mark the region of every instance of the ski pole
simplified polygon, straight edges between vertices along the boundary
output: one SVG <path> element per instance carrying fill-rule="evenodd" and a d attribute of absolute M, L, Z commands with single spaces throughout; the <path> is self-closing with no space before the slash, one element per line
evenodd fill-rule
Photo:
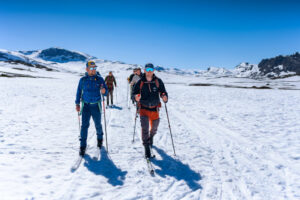
<path fill-rule="evenodd" d="M 167 116 L 168 122 L 170 133 L 171 138 L 172 142 L 173 149 L 174 153 L 174 156 L 176 156 L 174 143 L 173 140 L 171 129 L 171 126 L 170 125 L 168 113 L 166 103 L 163 104 L 165 104 L 165 108 Z"/>
<path fill-rule="evenodd" d="M 80 128 L 80 112 L 78 112 L 78 118 L 79 130 L 79 136 L 81 131 Z"/>
<path fill-rule="evenodd" d="M 129 84 L 127 82 L 127 106 L 129 110 L 129 101 L 128 97 L 129 89 Z"/>
<path fill-rule="evenodd" d="M 108 148 L 107 135 L 106 122 L 105 107 L 104 95 L 102 94 L 103 109 L 104 118 L 105 130 L 106 145 L 106 150 L 108 153 Z"/>
<path fill-rule="evenodd" d="M 134 143 L 135 133 L 136 125 L 136 121 L 138 113 L 138 101 L 136 104 L 136 110 L 135 119 L 134 130 L 132 143 Z"/>
<path fill-rule="evenodd" d="M 116 89 L 116 104 L 118 104 L 117 91 L 117 86 L 115 87 Z"/>

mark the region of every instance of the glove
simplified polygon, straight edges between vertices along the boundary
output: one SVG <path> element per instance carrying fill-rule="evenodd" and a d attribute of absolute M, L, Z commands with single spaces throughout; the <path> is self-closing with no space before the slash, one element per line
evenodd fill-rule
<path fill-rule="evenodd" d="M 79 112 L 80 112 L 80 105 L 78 104 L 76 104 L 76 111 Z"/>

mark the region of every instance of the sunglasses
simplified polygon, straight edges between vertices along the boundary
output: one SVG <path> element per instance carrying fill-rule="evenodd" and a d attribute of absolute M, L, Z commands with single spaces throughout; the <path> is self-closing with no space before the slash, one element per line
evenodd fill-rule
<path fill-rule="evenodd" d="M 146 72 L 153 72 L 155 70 L 152 68 L 148 68 L 144 70 L 146 70 Z"/>
<path fill-rule="evenodd" d="M 98 68 L 96 67 L 90 67 L 89 70 L 96 70 Z"/>

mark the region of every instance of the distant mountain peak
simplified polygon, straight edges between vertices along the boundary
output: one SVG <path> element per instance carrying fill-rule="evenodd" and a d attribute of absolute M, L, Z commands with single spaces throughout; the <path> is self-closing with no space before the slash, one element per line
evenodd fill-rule
<path fill-rule="evenodd" d="M 90 59 L 94 59 L 96 57 L 92 57 L 86 54 L 81 53 L 76 51 L 73 51 L 65 49 L 58 47 L 50 47 L 52 48 L 45 49 L 40 52 L 38 56 L 40 58 L 44 60 L 49 61 L 61 63 L 64 63 L 72 61 L 86 61 Z"/>
<path fill-rule="evenodd" d="M 26 55 L 30 55 L 34 53 L 38 52 L 38 50 L 31 50 L 29 51 L 18 51 L 18 52 L 23 54 Z"/>

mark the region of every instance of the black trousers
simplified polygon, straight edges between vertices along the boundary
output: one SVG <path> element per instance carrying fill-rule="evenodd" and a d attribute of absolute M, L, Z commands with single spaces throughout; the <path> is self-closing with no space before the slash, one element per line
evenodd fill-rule
<path fill-rule="evenodd" d="M 107 101 L 107 105 L 109 105 L 109 96 L 111 100 L 111 105 L 113 105 L 113 89 L 108 89 Z"/>

